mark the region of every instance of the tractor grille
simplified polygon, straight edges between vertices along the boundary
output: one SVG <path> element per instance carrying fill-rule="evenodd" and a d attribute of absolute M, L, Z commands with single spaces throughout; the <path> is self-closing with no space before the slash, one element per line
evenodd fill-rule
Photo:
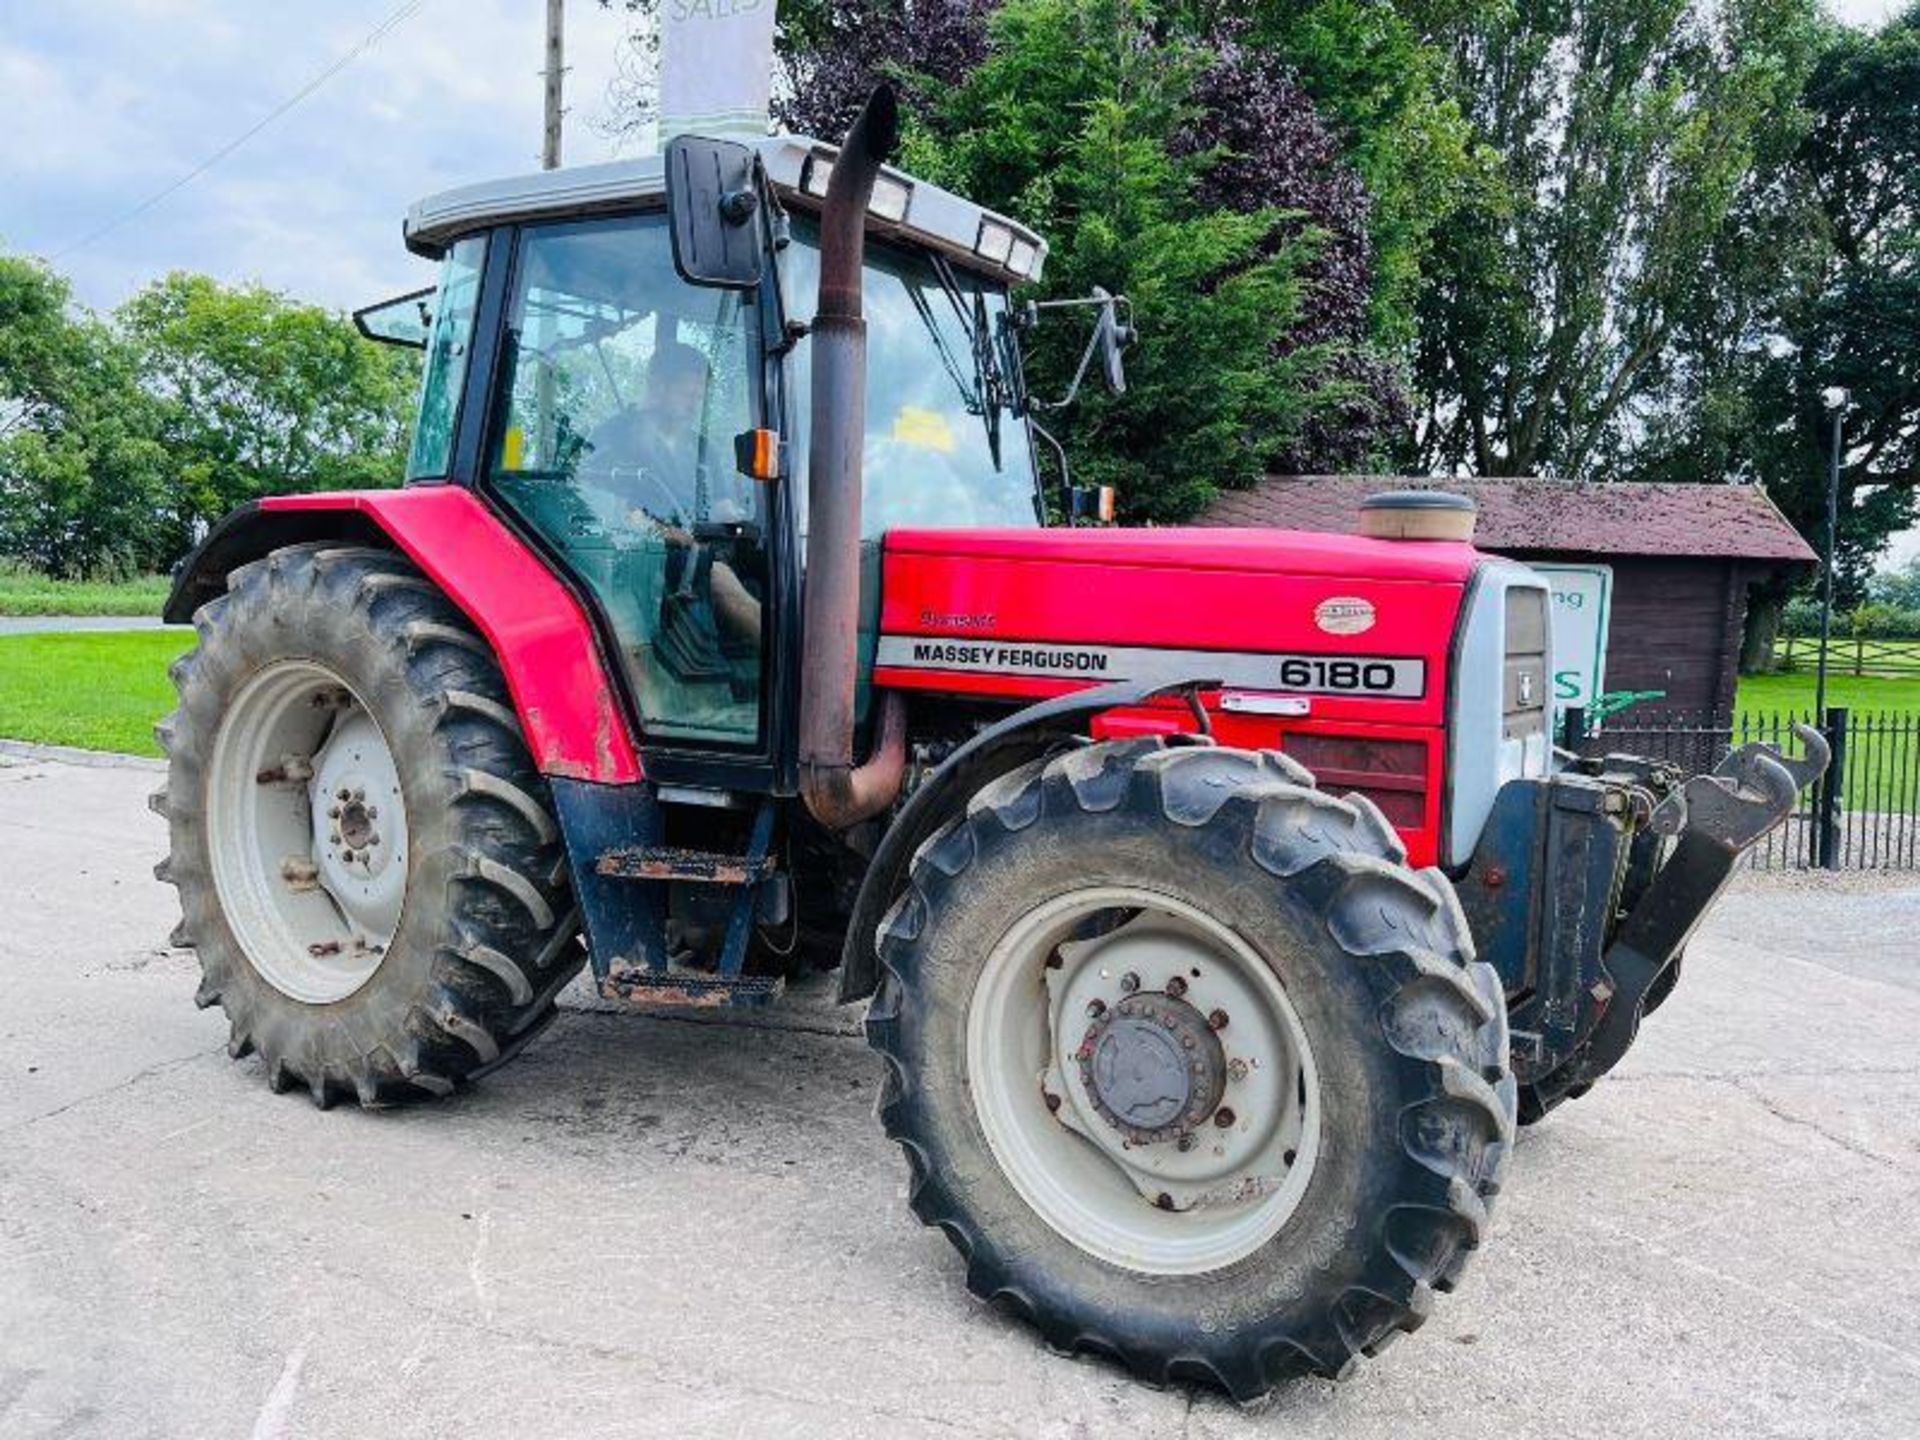
<path fill-rule="evenodd" d="M 1389 821 L 1398 828 L 1417 828 L 1427 823 L 1427 746 L 1419 741 L 1292 732 L 1284 738 L 1285 753 L 1312 771 L 1321 788 L 1337 794 L 1356 790 L 1373 801 Z"/>

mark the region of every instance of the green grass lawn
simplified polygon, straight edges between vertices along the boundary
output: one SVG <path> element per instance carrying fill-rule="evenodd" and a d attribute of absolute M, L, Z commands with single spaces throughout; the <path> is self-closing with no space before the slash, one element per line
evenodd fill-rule
<path fill-rule="evenodd" d="M 1846 706 L 1857 711 L 1887 711 L 1920 712 L 1920 677 L 1898 679 L 1855 676 L 1829 672 L 1827 700 L 1828 706 Z M 1786 674 L 1742 676 L 1737 693 L 1737 708 L 1744 712 L 1803 711 L 1813 708 L 1816 686 L 1815 674 L 1797 672 Z M 1652 702 L 1649 708 L 1658 709 L 1658 702 Z"/>
<path fill-rule="evenodd" d="M 157 616 L 169 592 L 171 582 L 164 576 L 146 576 L 123 582 L 54 580 L 27 568 L 0 562 L 0 616 Z"/>
<path fill-rule="evenodd" d="M 56 633 L 0 636 L 0 737 L 41 743 L 152 756 L 160 753 L 152 734 L 153 724 L 173 707 L 174 691 L 166 672 L 173 659 L 191 647 L 193 636 L 184 631 Z"/>

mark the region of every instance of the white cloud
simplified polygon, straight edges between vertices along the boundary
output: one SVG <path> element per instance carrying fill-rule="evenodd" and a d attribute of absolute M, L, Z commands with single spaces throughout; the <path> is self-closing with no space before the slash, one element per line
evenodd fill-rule
<path fill-rule="evenodd" d="M 535 167 L 540 143 L 543 6 L 535 0 L 426 0 L 425 5 L 307 99 L 197 179 L 136 219 L 58 261 L 83 301 L 104 309 L 171 268 L 201 270 L 227 280 L 252 279 L 336 306 L 353 306 L 420 282 L 426 270 L 399 246 L 399 221 L 413 199 L 450 185 Z M 13 6 L 0 0 L 0 243 L 49 256 L 60 251 L 181 176 L 269 113 L 393 13 L 398 0 L 263 5 L 251 0 L 127 0 L 114 6 Z M 625 17 L 590 0 L 573 0 L 568 18 L 566 159 L 572 164 L 607 158 L 613 146 L 587 122 L 601 111 Z"/>

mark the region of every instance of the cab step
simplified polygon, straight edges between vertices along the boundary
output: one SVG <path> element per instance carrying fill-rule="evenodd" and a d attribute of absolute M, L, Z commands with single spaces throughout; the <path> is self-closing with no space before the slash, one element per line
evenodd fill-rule
<path fill-rule="evenodd" d="M 595 869 L 602 876 L 648 881 L 674 881 L 731 886 L 755 885 L 768 877 L 773 868 L 772 857 L 763 850 L 758 855 L 711 851 L 675 846 L 638 846 L 610 849 L 599 857 Z"/>
<path fill-rule="evenodd" d="M 597 987 L 603 999 L 630 1006 L 666 1006 L 691 1008 L 758 1007 L 772 1003 L 784 991 L 785 977 L 762 975 L 727 975 L 704 971 L 654 970 L 646 967 L 615 964 Z"/>

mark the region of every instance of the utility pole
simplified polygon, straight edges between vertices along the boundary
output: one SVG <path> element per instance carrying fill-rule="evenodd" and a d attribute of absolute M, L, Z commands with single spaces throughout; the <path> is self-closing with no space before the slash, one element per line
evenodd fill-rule
<path fill-rule="evenodd" d="M 546 64 L 544 72 L 544 139 L 541 168 L 552 170 L 560 167 L 561 161 L 564 9 L 564 0 L 546 0 Z"/>

